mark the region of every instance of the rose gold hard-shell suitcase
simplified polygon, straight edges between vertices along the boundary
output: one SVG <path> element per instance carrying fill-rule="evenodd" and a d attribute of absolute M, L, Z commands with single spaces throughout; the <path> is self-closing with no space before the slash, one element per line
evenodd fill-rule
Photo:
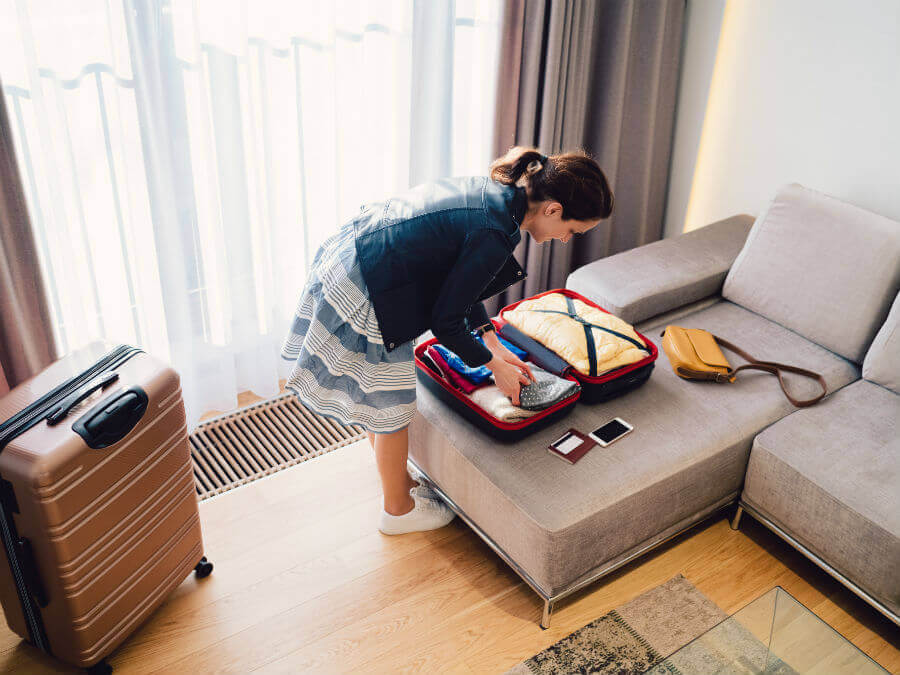
<path fill-rule="evenodd" d="M 65 662 L 97 672 L 111 671 L 104 659 L 137 628 L 192 571 L 205 578 L 213 567 L 204 557 L 185 415 L 178 373 L 136 347 L 96 342 L 63 358 L 0 398 L 0 525 L 4 554 L 0 554 L 0 599 L 9 627 L 36 647 Z"/>

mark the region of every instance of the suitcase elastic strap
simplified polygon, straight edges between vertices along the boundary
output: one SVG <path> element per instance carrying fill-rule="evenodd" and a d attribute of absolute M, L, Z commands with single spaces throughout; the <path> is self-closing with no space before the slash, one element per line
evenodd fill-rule
<path fill-rule="evenodd" d="M 560 314 L 571 318 L 581 324 L 584 328 L 589 364 L 589 376 L 596 376 L 597 372 L 597 363 L 595 342 L 591 328 L 596 328 L 628 341 L 640 349 L 647 351 L 647 347 L 631 337 L 614 330 L 589 322 L 577 314 L 572 298 L 564 295 L 569 312 L 564 312 L 557 310 L 535 309 L 526 310 L 535 312 Z"/>

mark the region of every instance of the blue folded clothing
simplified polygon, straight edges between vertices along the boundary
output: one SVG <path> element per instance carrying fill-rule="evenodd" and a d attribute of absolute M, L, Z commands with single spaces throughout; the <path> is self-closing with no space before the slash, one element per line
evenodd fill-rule
<path fill-rule="evenodd" d="M 451 368 L 475 384 L 480 384 L 488 381 L 491 377 L 491 371 L 485 366 L 481 366 L 474 368 L 467 365 L 461 360 L 459 356 L 442 345 L 435 343 L 434 347 Z"/>
<path fill-rule="evenodd" d="M 442 345 L 435 343 L 434 347 L 440 354 L 451 368 L 474 383 L 479 384 L 490 381 L 492 377 L 490 369 L 485 365 L 473 368 L 464 363 L 460 357 Z M 500 343 L 521 359 L 525 360 L 527 353 L 498 335 Z M 483 344 L 483 339 L 477 335 L 475 339 Z"/>
<path fill-rule="evenodd" d="M 498 338 L 500 343 L 510 351 L 518 357 L 523 360 L 528 356 L 526 352 L 510 342 L 506 340 L 498 334 Z M 475 339 L 484 344 L 482 337 L 478 336 L 475 336 Z"/>

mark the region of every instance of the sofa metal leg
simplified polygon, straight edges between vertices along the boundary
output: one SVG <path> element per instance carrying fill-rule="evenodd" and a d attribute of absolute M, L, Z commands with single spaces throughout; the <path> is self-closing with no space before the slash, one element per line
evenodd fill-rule
<path fill-rule="evenodd" d="M 732 530 L 738 530 L 739 528 L 741 518 L 744 508 L 739 504 L 736 509 L 735 514 L 730 522 L 730 526 Z"/>
<path fill-rule="evenodd" d="M 543 630 L 549 628 L 550 616 L 553 610 L 554 605 L 553 601 L 545 599 L 544 604 L 543 613 L 540 625 Z"/>

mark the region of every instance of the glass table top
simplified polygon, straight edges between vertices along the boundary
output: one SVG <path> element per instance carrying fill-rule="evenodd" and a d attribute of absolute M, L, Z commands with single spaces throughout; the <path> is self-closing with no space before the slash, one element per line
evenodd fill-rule
<path fill-rule="evenodd" d="M 883 675 L 887 672 L 783 589 L 775 587 L 692 641 L 646 672 L 653 675 L 673 674 L 690 675 L 802 675 Z"/>

